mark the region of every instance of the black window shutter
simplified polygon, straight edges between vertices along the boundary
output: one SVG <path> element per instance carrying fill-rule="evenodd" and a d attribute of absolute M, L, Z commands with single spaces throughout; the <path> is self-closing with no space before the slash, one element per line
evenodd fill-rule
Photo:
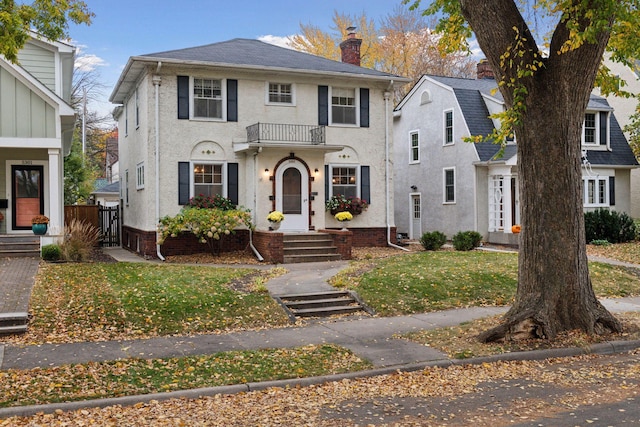
<path fill-rule="evenodd" d="M 607 126 L 608 116 L 607 112 L 600 112 L 600 121 L 599 125 L 600 129 L 599 136 L 600 139 L 599 144 L 602 145 L 607 145 L 607 137 L 608 139 L 607 130 Z"/>
<path fill-rule="evenodd" d="M 329 200 L 329 196 L 330 188 L 331 177 L 329 175 L 329 170 L 330 170 L 328 165 L 324 165 L 324 172 L 325 180 L 324 185 L 325 183 L 325 202 Z"/>
<path fill-rule="evenodd" d="M 611 206 L 615 206 L 615 177 L 611 176 L 610 178 L 609 176 L 609 205 Z"/>
<path fill-rule="evenodd" d="M 360 88 L 360 127 L 369 127 L 369 89 L 365 88 Z"/>
<path fill-rule="evenodd" d="M 328 115 L 329 102 L 328 95 L 328 86 L 318 86 L 318 124 L 321 125 L 325 125 L 325 126 L 329 124 Z"/>
<path fill-rule="evenodd" d="M 227 79 L 227 122 L 238 122 L 238 81 L 234 79 Z"/>
<path fill-rule="evenodd" d="M 370 166 L 361 166 L 360 169 L 361 188 L 360 189 L 361 196 L 360 198 L 364 200 L 369 204 L 371 204 L 370 177 Z"/>
<path fill-rule="evenodd" d="M 233 204 L 238 205 L 239 200 L 238 163 L 227 163 L 227 197 L 231 200 Z"/>
<path fill-rule="evenodd" d="M 179 187 L 178 189 L 179 205 L 187 205 L 189 201 L 190 195 L 190 181 L 189 183 L 190 175 L 190 162 L 178 162 L 179 171 L 178 172 Z"/>
<path fill-rule="evenodd" d="M 178 119 L 189 119 L 189 76 L 177 76 L 177 82 L 178 90 L 177 88 L 178 110 Z"/>

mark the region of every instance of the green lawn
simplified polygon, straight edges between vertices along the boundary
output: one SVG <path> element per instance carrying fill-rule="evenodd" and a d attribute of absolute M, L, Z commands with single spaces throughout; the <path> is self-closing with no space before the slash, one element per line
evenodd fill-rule
<path fill-rule="evenodd" d="M 335 287 L 354 289 L 380 316 L 400 315 L 461 307 L 511 304 L 517 285 L 517 254 L 476 251 L 465 252 L 451 251 L 427 251 L 375 261 L 361 261 L 353 263 L 352 267 L 339 273 L 332 281 Z M 597 297 L 640 295 L 640 283 L 638 277 L 625 268 L 590 262 L 592 281 Z"/>
<path fill-rule="evenodd" d="M 130 359 L 110 362 L 68 365 L 52 368 L 41 368 L 30 370 L 10 370 L 0 371 L 0 407 L 18 406 L 135 395 L 260 381 L 307 377 L 370 369 L 372 364 L 362 360 L 349 351 L 333 345 L 309 346 L 293 349 L 277 349 L 258 351 L 240 351 L 190 357 L 152 360 Z"/>
<path fill-rule="evenodd" d="M 259 286 L 272 272 L 257 272 L 250 269 L 218 268 L 203 266 L 165 265 L 133 263 L 69 263 L 65 264 L 49 264 L 40 270 L 31 301 L 33 318 L 29 328 L 28 338 L 33 342 L 58 342 L 107 340 L 177 334 L 213 332 L 223 330 L 281 326 L 287 324 L 288 318 L 276 302 Z"/>

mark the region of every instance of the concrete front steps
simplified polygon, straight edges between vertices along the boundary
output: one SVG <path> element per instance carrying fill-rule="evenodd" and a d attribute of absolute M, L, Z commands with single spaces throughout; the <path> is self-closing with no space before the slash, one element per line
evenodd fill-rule
<path fill-rule="evenodd" d="M 340 260 L 341 256 L 334 245 L 331 237 L 324 233 L 294 233 L 290 234 L 284 234 L 283 239 L 284 263 L 318 262 Z"/>
<path fill-rule="evenodd" d="M 29 320 L 29 314 L 25 312 L 17 312 L 13 313 L 0 313 L 0 335 L 19 334 L 26 333 Z"/>
<path fill-rule="evenodd" d="M 282 295 L 275 298 L 285 309 L 290 318 L 294 323 L 297 317 L 325 317 L 333 315 L 342 314 L 366 313 L 373 314 L 373 311 L 363 303 L 355 292 L 338 290 L 313 293 Z"/>
<path fill-rule="evenodd" d="M 23 235 L 0 235 L 0 257 L 40 257 L 40 237 L 32 234 L 27 234 Z"/>

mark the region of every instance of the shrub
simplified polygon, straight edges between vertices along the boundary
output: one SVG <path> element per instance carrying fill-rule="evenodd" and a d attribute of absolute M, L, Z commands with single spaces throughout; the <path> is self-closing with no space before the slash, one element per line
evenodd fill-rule
<path fill-rule="evenodd" d="M 609 246 L 610 244 L 611 243 L 606 240 L 594 240 L 589 243 L 596 246 Z"/>
<path fill-rule="evenodd" d="M 204 209 L 219 209 L 225 211 L 237 209 L 231 200 L 222 196 L 218 195 L 212 197 L 201 194 L 191 198 L 189 201 L 187 206 L 192 207 Z"/>
<path fill-rule="evenodd" d="M 439 231 L 434 231 L 432 232 L 427 232 L 422 235 L 420 239 L 421 244 L 425 250 L 437 250 L 441 248 L 446 242 L 446 235 Z"/>
<path fill-rule="evenodd" d="M 479 246 L 482 240 L 482 235 L 475 231 L 465 231 L 457 233 L 453 237 L 452 243 L 455 249 L 459 251 L 469 251 Z"/>
<path fill-rule="evenodd" d="M 596 210 L 584 213 L 586 241 L 591 242 L 595 240 L 606 240 L 611 243 L 619 243 L 631 241 L 636 238 L 636 227 L 633 220 L 625 213 L 620 213 L 602 208 Z"/>
<path fill-rule="evenodd" d="M 56 261 L 60 260 L 62 256 L 62 252 L 60 247 L 56 244 L 49 244 L 42 247 L 41 253 L 43 260 L 48 261 Z"/>
<path fill-rule="evenodd" d="M 61 246 L 62 256 L 64 260 L 77 262 L 86 261 L 91 255 L 94 248 L 97 244 L 100 234 L 99 230 L 93 226 L 85 222 L 74 219 L 64 228 L 64 240 Z"/>

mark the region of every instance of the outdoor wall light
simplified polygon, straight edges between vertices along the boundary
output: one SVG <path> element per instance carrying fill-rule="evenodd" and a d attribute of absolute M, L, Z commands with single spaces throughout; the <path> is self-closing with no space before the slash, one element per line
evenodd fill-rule
<path fill-rule="evenodd" d="M 264 171 L 266 172 L 264 173 L 269 173 L 269 169 L 267 168 L 266 167 Z"/>
<path fill-rule="evenodd" d="M 315 168 L 314 173 L 317 175 L 319 172 L 318 168 Z"/>

